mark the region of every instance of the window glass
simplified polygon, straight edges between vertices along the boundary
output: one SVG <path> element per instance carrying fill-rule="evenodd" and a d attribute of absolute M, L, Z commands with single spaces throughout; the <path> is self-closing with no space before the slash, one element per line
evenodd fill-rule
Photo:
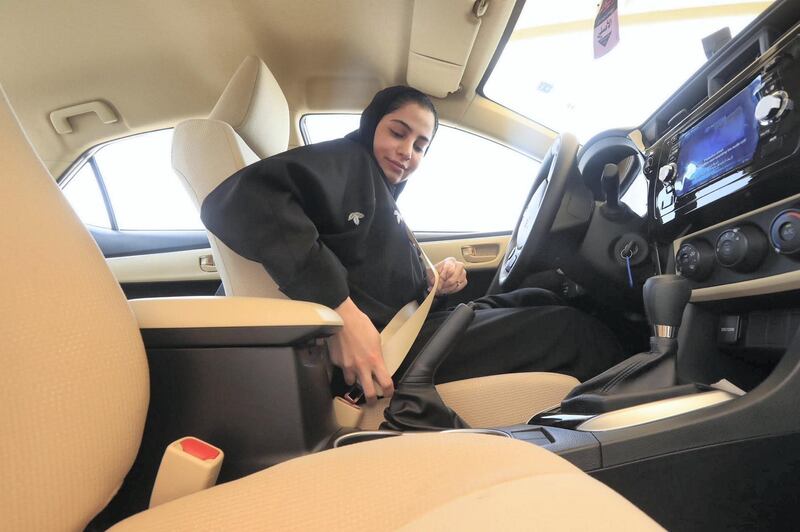
<path fill-rule="evenodd" d="M 513 229 L 539 167 L 539 162 L 493 141 L 468 132 L 441 124 L 429 150 L 416 172 L 412 175 L 398 201 L 398 205 L 410 228 L 417 232 L 505 232 Z M 326 115 L 306 115 L 303 119 L 302 128 L 307 144 L 341 137 L 358 127 L 359 114 Z"/>
<path fill-rule="evenodd" d="M 648 182 L 643 172 L 640 172 L 619 200 L 628 206 L 637 214 L 643 218 L 647 215 L 648 207 Z"/>
<path fill-rule="evenodd" d="M 85 224 L 105 228 L 111 228 L 107 210 L 94 172 L 90 164 L 84 164 L 82 168 L 70 179 L 64 189 L 64 194 L 79 217 Z"/>
<path fill-rule="evenodd" d="M 303 116 L 301 120 L 301 127 L 306 145 L 343 137 L 350 132 L 358 129 L 360 120 L 360 114 L 311 114 Z"/>
<path fill-rule="evenodd" d="M 541 1 L 528 0 L 525 5 L 510 37 L 482 91 L 487 97 L 528 117 L 558 132 L 573 132 L 582 141 L 608 128 L 640 124 L 706 61 L 701 39 L 727 26 L 734 36 L 769 5 L 771 1 L 730 0 L 619 0 L 619 44 L 597 60 L 593 53 L 593 27 L 599 0 Z"/>
<path fill-rule="evenodd" d="M 172 129 L 131 136 L 99 148 L 94 157 L 107 189 L 119 230 L 196 230 L 203 229 L 198 212 L 171 165 Z"/>

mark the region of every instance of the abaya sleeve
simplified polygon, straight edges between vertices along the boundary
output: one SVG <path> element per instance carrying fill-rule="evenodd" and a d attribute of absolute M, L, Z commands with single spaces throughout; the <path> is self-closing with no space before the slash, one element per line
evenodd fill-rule
<path fill-rule="evenodd" d="M 339 306 L 348 296 L 347 271 L 335 254 L 321 242 L 318 227 L 325 224 L 325 212 L 334 208 L 342 193 L 348 172 L 327 164 L 307 148 L 299 148 L 277 156 L 260 161 L 241 170 L 227 179 L 204 200 L 201 211 L 201 217 L 208 230 L 234 251 L 246 258 L 261 263 L 286 295 L 292 299 L 317 302 L 332 308 Z M 316 210 L 319 214 L 312 220 Z"/>

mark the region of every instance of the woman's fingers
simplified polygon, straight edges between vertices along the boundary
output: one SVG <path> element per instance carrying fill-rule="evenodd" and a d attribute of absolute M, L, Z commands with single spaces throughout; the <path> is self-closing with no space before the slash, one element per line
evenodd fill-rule
<path fill-rule="evenodd" d="M 383 397 L 391 397 L 394 392 L 394 384 L 387 370 L 381 353 L 380 352 L 375 355 L 361 360 L 361 363 L 357 369 L 358 375 L 358 379 L 360 383 L 365 397 L 370 404 L 374 403 L 378 395 L 379 391 L 375 385 L 379 386 Z"/>
<path fill-rule="evenodd" d="M 370 369 L 363 366 L 359 368 L 359 380 L 366 399 L 369 404 L 374 404 L 377 396 Z"/>
<path fill-rule="evenodd" d="M 376 376 L 379 385 L 390 395 L 393 391 L 393 386 L 382 356 L 380 338 L 380 334 L 366 315 L 358 309 L 349 297 L 335 309 L 342 319 L 343 323 L 342 329 L 334 335 L 333 340 L 329 342 L 331 361 L 338 366 L 342 368 L 345 380 L 349 385 L 359 381 L 365 396 L 370 402 L 374 402 L 377 395 L 372 376 Z"/>
<path fill-rule="evenodd" d="M 436 268 L 439 273 L 440 278 L 440 282 L 446 281 L 452 275 L 455 258 L 449 257 L 436 264 Z"/>
<path fill-rule="evenodd" d="M 392 379 L 384 365 L 380 365 L 382 366 L 378 368 L 373 372 L 375 379 L 382 390 L 383 396 L 388 398 L 392 396 L 394 392 L 394 384 Z"/>
<path fill-rule="evenodd" d="M 460 291 L 467 285 L 466 274 L 466 270 L 464 264 L 450 257 L 439 263 L 441 265 L 440 284 L 436 294 L 443 295 L 454 293 Z"/>

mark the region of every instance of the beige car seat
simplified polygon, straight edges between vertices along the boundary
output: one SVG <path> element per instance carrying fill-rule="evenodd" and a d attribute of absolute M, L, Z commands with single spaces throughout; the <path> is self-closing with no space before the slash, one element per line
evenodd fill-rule
<path fill-rule="evenodd" d="M 110 501 L 123 482 L 140 445 L 149 400 L 147 360 L 136 321 L 119 286 L 106 265 L 99 250 L 28 143 L 0 89 L 0 237 L 11 253 L 3 271 L 11 280 L 0 301 L 0 368 L 0 528 L 13 531 L 80 530 Z M 120 523 L 117 530 L 352 530 L 356 527 L 416 530 L 442 528 L 442 522 L 462 530 L 482 526 L 549 529 L 568 527 L 645 530 L 657 526 L 625 499 L 564 460 L 531 444 L 492 436 L 468 434 L 434 434 L 359 444 L 286 462 L 268 470 L 158 506 Z"/>
<path fill-rule="evenodd" d="M 191 119 L 176 125 L 173 142 L 172 164 L 198 208 L 208 194 L 230 175 L 247 165 L 287 149 L 289 136 L 289 109 L 284 94 L 267 66 L 258 57 L 250 56 L 245 59 L 230 81 L 207 119 Z M 578 382 L 574 377 L 551 373 L 520 373 L 470 379 L 439 385 L 437 389 L 443 400 L 471 426 L 482 427 L 508 425 L 525 422 L 534 414 L 559 403 Z M 244 258 L 233 251 L 209 232 L 212 249 L 227 295 L 286 298 L 261 264 Z M 366 409 L 359 427 L 373 430 L 381 423 L 388 400 L 380 400 L 377 405 Z"/>

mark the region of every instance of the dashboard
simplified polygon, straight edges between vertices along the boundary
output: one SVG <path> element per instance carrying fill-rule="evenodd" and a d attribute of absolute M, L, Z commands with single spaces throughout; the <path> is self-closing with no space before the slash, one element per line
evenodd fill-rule
<path fill-rule="evenodd" d="M 620 202 L 643 220 L 642 227 L 636 219 L 597 230 L 594 218 L 586 238 L 596 243 L 581 250 L 599 279 L 616 281 L 618 290 L 625 264 L 617 255 L 617 243 L 639 232 L 647 241 L 648 258 L 632 269 L 632 280 L 622 289 L 640 297 L 640 281 L 656 273 L 676 273 L 690 280 L 693 302 L 715 304 L 717 313 L 770 309 L 773 295 L 780 295 L 783 309 L 798 307 L 793 302 L 800 293 L 800 22 L 800 4 L 782 1 L 767 10 L 762 18 L 724 47 L 639 128 L 610 130 L 593 137 L 580 149 L 578 165 L 587 185 L 601 203 L 607 196 L 601 185 L 605 165 L 612 163 L 619 169 Z M 617 262 L 612 267 L 607 255 Z"/>
<path fill-rule="evenodd" d="M 800 294 L 800 22 L 800 2 L 775 2 L 760 18 L 715 53 L 708 62 L 637 129 L 623 128 L 602 132 L 588 141 L 579 152 L 578 167 L 599 206 L 578 255 L 585 263 L 566 271 L 572 277 L 609 297 L 624 291 L 627 305 L 641 298 L 641 282 L 653 274 L 674 272 L 690 280 L 693 302 L 712 304 L 716 315 L 770 309 L 776 295 L 780 295 L 782 309 L 800 307 L 794 302 Z M 609 190 L 604 189 L 606 165 L 613 165 L 618 174 L 618 199 L 630 213 L 622 218 L 604 218 L 603 201 L 608 202 Z M 638 241 L 640 263 L 619 258 L 619 243 L 634 241 L 638 235 L 647 241 Z"/>

